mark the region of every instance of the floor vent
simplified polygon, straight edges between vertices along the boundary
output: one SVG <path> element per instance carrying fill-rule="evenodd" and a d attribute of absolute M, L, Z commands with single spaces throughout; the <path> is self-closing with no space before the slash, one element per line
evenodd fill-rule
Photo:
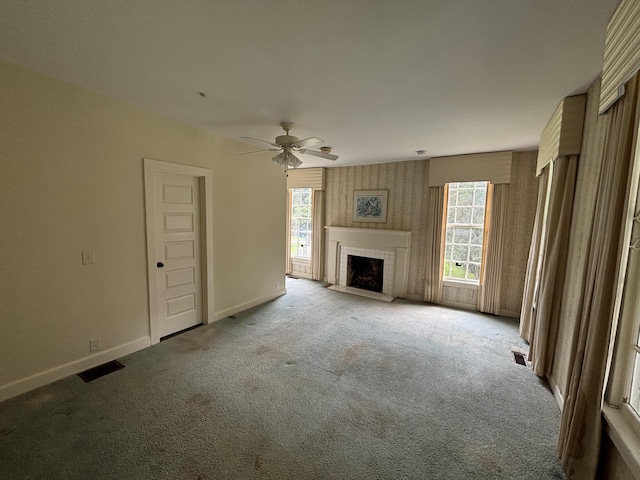
<path fill-rule="evenodd" d="M 123 368 L 125 366 L 116 360 L 114 360 L 82 372 L 77 375 L 86 383 L 90 382 L 96 379 L 109 374 Z"/>
<path fill-rule="evenodd" d="M 527 364 L 526 359 L 524 354 L 519 352 L 513 352 L 514 358 L 516 363 L 520 365 L 526 366 Z"/>

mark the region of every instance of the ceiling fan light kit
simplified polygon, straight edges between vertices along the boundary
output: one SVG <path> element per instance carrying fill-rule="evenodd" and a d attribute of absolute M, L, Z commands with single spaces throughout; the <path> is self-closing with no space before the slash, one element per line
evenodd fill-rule
<path fill-rule="evenodd" d="M 317 137 L 310 137 L 302 140 L 295 136 L 288 134 L 293 128 L 292 122 L 282 122 L 281 126 L 285 132 L 285 135 L 277 136 L 274 143 L 267 141 L 251 137 L 240 137 L 264 143 L 277 148 L 272 148 L 240 154 L 243 155 L 273 151 L 279 151 L 282 152 L 272 158 L 273 161 L 284 168 L 295 168 L 301 165 L 302 161 L 294 155 L 294 152 L 319 157 L 328 160 L 336 160 L 339 156 L 331 154 L 331 147 L 321 147 L 319 151 L 306 149 L 305 147 L 319 144 L 325 142 Z"/>

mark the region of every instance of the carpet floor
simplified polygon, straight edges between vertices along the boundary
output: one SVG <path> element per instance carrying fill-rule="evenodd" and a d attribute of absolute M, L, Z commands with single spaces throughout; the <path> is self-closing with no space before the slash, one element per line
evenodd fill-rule
<path fill-rule="evenodd" d="M 325 284 L 299 279 L 287 279 L 288 295 L 237 315 L 177 335 L 119 360 L 126 367 L 86 384 L 76 375 L 0 403 L 0 477 L 4 479 L 419 479 L 564 479 L 556 453 L 560 411 L 547 386 L 528 367 L 515 364 L 512 348 L 527 348 L 519 336 L 516 320 L 401 300 L 388 303 L 328 290 Z"/>

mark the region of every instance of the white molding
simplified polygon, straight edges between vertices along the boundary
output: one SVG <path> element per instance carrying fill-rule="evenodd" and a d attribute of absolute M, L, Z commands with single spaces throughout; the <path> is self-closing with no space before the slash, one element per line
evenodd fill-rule
<path fill-rule="evenodd" d="M 421 302 L 425 303 L 422 295 L 410 294 L 405 294 L 404 297 L 400 297 L 409 300 Z"/>
<path fill-rule="evenodd" d="M 328 284 L 340 284 L 339 276 L 340 266 L 340 249 L 344 247 L 365 248 L 381 250 L 395 251 L 393 287 L 391 294 L 395 297 L 405 298 L 407 289 L 409 261 L 409 249 L 411 241 L 411 232 L 407 231 L 384 229 L 324 226 L 328 233 L 327 238 L 327 249 L 326 272 Z"/>
<path fill-rule="evenodd" d="M 640 438 L 633 428 L 631 427 L 622 410 L 605 404 L 602 411 L 605 419 L 606 431 L 627 466 L 631 471 L 635 478 L 640 478 Z"/>
<path fill-rule="evenodd" d="M 555 380 L 552 376 L 546 376 L 547 380 L 552 391 L 554 397 L 559 407 L 561 413 L 564 407 L 564 397 L 561 392 Z"/>
<path fill-rule="evenodd" d="M 286 294 L 287 292 L 286 288 L 278 290 L 272 294 L 257 298 L 228 308 L 215 313 L 212 321 L 217 321 L 235 314 L 246 310 L 262 304 L 275 299 Z"/>
<path fill-rule="evenodd" d="M 458 281 L 450 279 L 447 279 L 442 282 L 443 287 L 456 288 L 461 288 L 475 290 L 479 290 L 479 283 L 475 283 L 462 281 Z"/>
<path fill-rule="evenodd" d="M 442 301 L 438 304 L 433 305 L 437 305 L 457 308 L 467 310 L 473 311 L 477 312 L 477 306 L 475 303 L 473 304 L 459 302 L 447 301 Z"/>
<path fill-rule="evenodd" d="M 147 336 L 136 340 L 65 364 L 7 384 L 0 386 L 0 402 L 29 391 L 43 386 L 66 377 L 73 375 L 143 349 L 151 345 L 151 337 Z"/>
<path fill-rule="evenodd" d="M 155 238 L 153 234 L 155 218 L 154 213 L 153 178 L 154 173 L 163 172 L 200 178 L 201 184 L 200 194 L 201 214 L 202 262 L 202 291 L 203 325 L 215 320 L 213 292 L 213 252 L 212 173 L 210 169 L 187 165 L 177 164 L 143 157 L 145 190 L 146 234 L 147 241 L 149 310 L 150 316 L 149 320 L 152 345 L 160 341 L 159 329 L 157 328 L 158 308 L 156 285 L 153 281 L 156 273 L 155 258 L 157 258 Z"/>

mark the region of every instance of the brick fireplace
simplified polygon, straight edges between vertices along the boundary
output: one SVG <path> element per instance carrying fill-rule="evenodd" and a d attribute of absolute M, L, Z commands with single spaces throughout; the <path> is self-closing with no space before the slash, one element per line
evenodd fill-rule
<path fill-rule="evenodd" d="M 408 264 L 408 257 L 411 233 L 407 231 L 361 228 L 326 227 L 328 235 L 327 281 L 335 285 L 348 286 L 349 276 L 349 256 L 373 260 L 381 260 L 382 263 L 371 261 L 371 265 L 378 264 L 382 271 L 382 288 L 381 293 L 394 297 L 405 297 L 407 288 Z M 371 273 L 364 276 L 369 277 Z"/>

